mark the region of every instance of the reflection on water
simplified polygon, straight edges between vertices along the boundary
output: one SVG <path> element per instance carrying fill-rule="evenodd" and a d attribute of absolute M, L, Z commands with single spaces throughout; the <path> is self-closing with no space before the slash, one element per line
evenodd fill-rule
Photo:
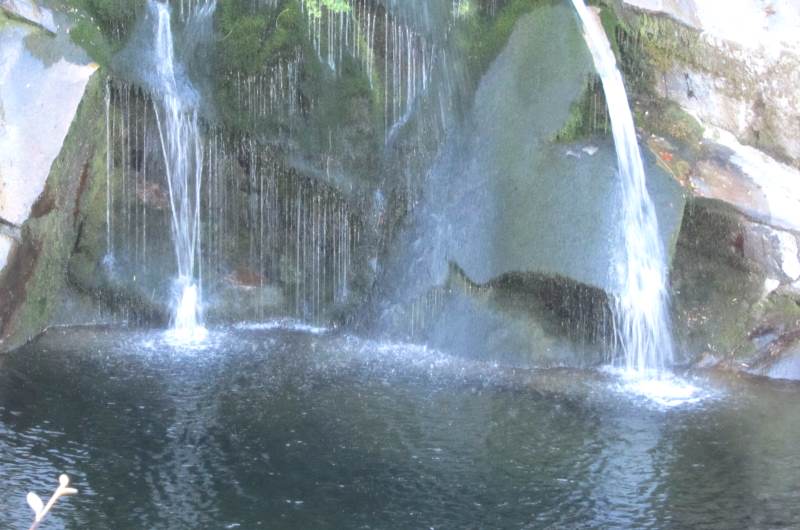
<path fill-rule="evenodd" d="M 58 473 L 67 472 L 82 493 L 58 505 L 48 528 L 417 528 L 586 527 L 685 528 L 797 527 L 800 523 L 800 443 L 800 386 L 761 381 L 714 379 L 691 383 L 714 391 L 715 398 L 666 408 L 619 391 L 622 379 L 602 372 L 560 370 L 536 371 L 447 356 L 421 346 L 373 342 L 344 335 L 277 324 L 211 331 L 206 342 L 191 349 L 173 349 L 161 333 L 90 329 L 53 330 L 28 347 L 0 361 L 0 469 L 5 494 L 0 497 L 0 528 L 22 527 L 30 518 L 24 498 L 28 490 L 48 491 Z"/>

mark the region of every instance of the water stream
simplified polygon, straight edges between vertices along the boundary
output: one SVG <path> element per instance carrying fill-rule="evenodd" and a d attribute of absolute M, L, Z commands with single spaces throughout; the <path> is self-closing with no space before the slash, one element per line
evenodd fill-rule
<path fill-rule="evenodd" d="M 171 214 L 171 228 L 178 271 L 175 287 L 172 330 L 178 339 L 200 339 L 206 334 L 202 324 L 202 299 L 200 289 L 200 271 L 197 258 L 201 241 L 200 213 L 203 164 L 203 143 L 198 127 L 198 95 L 176 62 L 171 22 L 171 11 L 168 4 L 150 0 L 148 9 L 156 24 L 154 53 L 156 58 L 154 110 L 165 164 Z M 192 8 L 187 24 L 196 28 L 209 23 L 217 3 L 212 1 Z"/>
<path fill-rule="evenodd" d="M 673 350 L 668 312 L 667 272 L 664 248 L 660 237 L 655 209 L 646 186 L 646 178 L 633 120 L 622 76 L 617 66 L 614 54 L 598 18 L 590 12 L 583 0 L 572 0 L 582 24 L 585 38 L 603 85 L 611 121 L 621 183 L 622 202 L 621 207 L 622 247 L 615 271 L 619 290 L 615 297 L 615 319 L 618 337 L 624 357 L 617 365 L 629 373 L 647 377 L 659 377 L 673 364 Z"/>

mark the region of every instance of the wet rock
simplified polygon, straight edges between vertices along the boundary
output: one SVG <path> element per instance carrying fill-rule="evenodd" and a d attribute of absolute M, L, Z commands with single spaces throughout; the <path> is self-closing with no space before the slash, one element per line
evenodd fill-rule
<path fill-rule="evenodd" d="M 11 252 L 16 242 L 14 239 L 5 234 L 0 233 L 0 270 L 4 269 L 6 265 L 8 256 Z"/>
<path fill-rule="evenodd" d="M 251 285 L 233 284 L 226 282 L 225 284 L 217 286 L 204 301 L 206 308 L 205 314 L 207 321 L 217 323 L 228 323 L 241 321 L 258 320 L 269 318 L 286 316 L 287 299 L 282 288 L 277 285 L 268 284 L 264 285 Z"/>
<path fill-rule="evenodd" d="M 797 310 L 798 291 L 796 287 L 800 274 L 799 227 L 796 213 L 800 207 L 800 172 L 751 147 L 742 145 L 727 132 L 710 128 L 700 149 L 693 154 L 672 145 L 666 152 L 672 157 L 666 164 L 686 187 L 691 196 L 681 233 L 673 273 L 677 329 L 689 358 L 701 351 L 711 351 L 720 358 L 720 364 L 743 369 L 750 365 L 758 352 L 781 334 L 791 330 Z M 651 149 L 665 150 L 668 143 L 650 141 Z"/>
<path fill-rule="evenodd" d="M 474 283 L 456 264 L 450 263 L 448 279 L 443 286 L 432 289 L 404 308 L 394 307 L 388 318 L 392 319 L 394 329 L 404 329 L 408 337 L 416 341 L 422 340 L 438 349 L 477 359 L 496 361 L 503 360 L 511 365 L 560 366 L 594 366 L 605 360 L 614 334 L 608 297 L 602 290 L 559 275 L 539 273 L 511 273 L 482 284 Z"/>
<path fill-rule="evenodd" d="M 225 278 L 234 286 L 247 289 L 265 285 L 267 281 L 264 275 L 260 273 L 244 267 L 238 267 Z"/>
<path fill-rule="evenodd" d="M 671 276 L 674 312 L 673 318 L 677 342 L 687 361 L 747 371 L 759 363 L 764 348 L 774 348 L 774 343 L 800 327 L 800 297 L 792 293 L 793 276 L 796 272 L 796 240 L 794 234 L 755 222 L 730 204 L 716 200 L 694 198 L 689 202 L 679 238 Z"/>
<path fill-rule="evenodd" d="M 764 351 L 784 351 L 783 337 L 800 327 L 798 297 L 800 210 L 800 143 L 800 126 L 798 78 L 800 71 L 800 35 L 796 30 L 800 12 L 792 2 L 762 3 L 744 0 L 721 3 L 687 0 L 624 0 L 616 30 L 631 97 L 637 108 L 637 124 L 649 133 L 648 146 L 660 165 L 682 184 L 688 199 L 671 274 L 676 340 L 686 361 L 750 372 L 763 364 Z"/>
<path fill-rule="evenodd" d="M 780 162 L 752 147 L 743 145 L 730 133 L 721 129 L 709 128 L 706 133 L 707 150 L 710 154 L 709 160 L 701 161 L 701 166 L 692 178 L 692 185 L 697 195 L 722 200 L 731 204 L 754 220 L 781 229 L 800 233 L 800 216 L 796 215 L 800 208 L 800 171 Z"/>
<path fill-rule="evenodd" d="M 755 340 L 760 343 L 757 353 L 751 359 L 741 362 L 736 368 L 752 374 L 773 378 L 800 381 L 800 320 L 797 320 L 795 329 L 787 332 L 772 327 L 756 330 Z"/>

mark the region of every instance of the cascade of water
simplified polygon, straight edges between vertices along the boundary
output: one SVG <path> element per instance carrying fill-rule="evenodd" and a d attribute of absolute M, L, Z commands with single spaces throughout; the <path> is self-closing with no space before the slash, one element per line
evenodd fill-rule
<path fill-rule="evenodd" d="M 622 186 L 622 231 L 624 247 L 615 271 L 619 282 L 619 292 L 615 298 L 615 317 L 618 334 L 624 355 L 624 367 L 627 371 L 642 374 L 659 374 L 670 366 L 673 360 L 673 352 L 668 313 L 667 275 L 663 245 L 660 239 L 655 209 L 646 187 L 646 179 L 631 112 L 621 73 L 617 67 L 615 57 L 599 20 L 589 10 L 583 0 L 571 0 L 582 23 L 584 36 L 602 82 L 608 106 Z"/>
<path fill-rule="evenodd" d="M 175 58 L 174 42 L 171 25 L 171 11 L 168 4 L 150 0 L 147 7 L 157 23 L 154 50 L 156 59 L 154 111 L 165 165 L 171 212 L 171 226 L 178 271 L 176 284 L 177 294 L 174 305 L 173 330 L 178 337 L 189 339 L 205 336 L 201 315 L 200 271 L 195 259 L 200 249 L 200 203 L 204 153 L 203 144 L 198 127 L 198 95 L 187 81 L 180 76 Z M 192 10 L 188 24 L 201 24 L 209 19 L 217 4 L 213 1 L 196 6 L 189 6 Z"/>
<path fill-rule="evenodd" d="M 114 252 L 118 280 L 129 282 L 146 297 L 156 297 L 164 282 L 159 272 L 173 260 L 179 265 L 175 284 L 173 324 L 181 339 L 201 330 L 203 296 L 226 302 L 236 296 L 236 318 L 263 318 L 281 310 L 319 323 L 330 317 L 329 307 L 348 303 L 352 297 L 354 264 L 361 226 L 348 200 L 323 182 L 299 175 L 285 163 L 285 148 L 262 143 L 254 137 L 231 136 L 223 129 L 200 127 L 197 110 L 202 101 L 186 74 L 209 36 L 211 5 L 187 0 L 181 17 L 179 3 L 149 2 L 146 17 L 119 60 L 128 65 L 134 82 L 120 78 L 109 82 L 106 106 L 108 152 L 107 247 Z M 245 115 L 255 119 L 285 121 L 291 134 L 294 118 L 313 107 L 313 101 L 301 101 L 300 83 L 304 57 L 300 47 L 292 54 L 252 77 L 231 73 L 233 93 Z M 271 5 L 272 0 L 254 0 L 254 7 Z"/>

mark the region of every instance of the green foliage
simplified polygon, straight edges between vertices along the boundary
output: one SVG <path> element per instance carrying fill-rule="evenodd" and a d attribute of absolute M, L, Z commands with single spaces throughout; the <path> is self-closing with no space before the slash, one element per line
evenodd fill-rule
<path fill-rule="evenodd" d="M 304 23 L 301 11 L 296 2 L 291 2 L 282 9 L 275 19 L 274 27 L 268 38 L 265 46 L 266 50 L 267 58 L 273 61 L 286 57 L 292 54 L 296 48 L 302 44 L 300 37 L 303 33 L 304 29 Z"/>
<path fill-rule="evenodd" d="M 311 16 L 319 18 L 322 14 L 323 7 L 330 11 L 335 13 L 348 12 L 350 11 L 350 7 L 346 0 L 306 0 L 306 8 Z"/>
<path fill-rule="evenodd" d="M 124 38 L 133 25 L 140 10 L 144 4 L 144 0 L 65 0 L 68 6 L 75 8 L 81 13 L 87 15 L 100 31 L 109 39 L 116 40 Z"/>
<path fill-rule="evenodd" d="M 279 61 L 293 57 L 297 49 L 304 46 L 305 22 L 297 0 L 287 0 L 274 9 L 260 8 L 254 11 L 251 0 L 230 0 L 219 4 L 217 11 L 216 28 L 218 39 L 216 50 L 217 74 L 215 78 L 215 100 L 223 122 L 233 130 L 251 133 L 255 132 L 256 124 L 252 117 L 238 108 L 238 89 L 237 80 L 263 74 Z"/>
<path fill-rule="evenodd" d="M 229 21 L 223 16 L 221 26 L 224 36 L 218 45 L 219 54 L 224 58 L 223 64 L 225 69 L 246 74 L 254 74 L 260 71 L 266 61 L 267 55 L 265 44 L 268 22 L 264 16 L 256 15 L 248 15 Z"/>
<path fill-rule="evenodd" d="M 250 0 L 234 0 L 220 4 L 218 15 L 218 33 L 222 36 L 217 46 L 218 64 L 225 73 L 234 72 L 244 75 L 255 75 L 265 70 L 265 68 L 292 54 L 297 46 L 302 45 L 303 19 L 299 6 L 295 0 L 287 2 L 278 10 L 261 10 L 254 12 L 249 8 Z"/>

